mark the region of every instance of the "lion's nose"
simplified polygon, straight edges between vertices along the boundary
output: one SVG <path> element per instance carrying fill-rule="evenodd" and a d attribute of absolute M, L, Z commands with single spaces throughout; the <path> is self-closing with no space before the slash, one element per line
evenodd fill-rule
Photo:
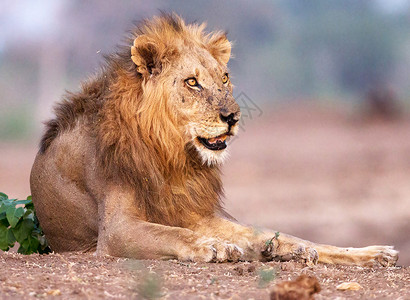
<path fill-rule="evenodd" d="M 222 111 L 220 114 L 220 118 L 223 122 L 227 123 L 230 127 L 234 125 L 238 122 L 239 119 L 237 118 L 235 118 L 235 114 L 233 113 L 228 114 L 224 114 Z"/>

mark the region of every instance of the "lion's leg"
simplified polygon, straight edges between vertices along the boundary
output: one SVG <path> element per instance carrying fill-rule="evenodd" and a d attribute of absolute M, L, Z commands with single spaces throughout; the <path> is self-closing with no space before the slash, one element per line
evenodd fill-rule
<path fill-rule="evenodd" d="M 271 259 L 280 260 L 291 260 L 289 259 L 303 260 L 309 263 L 314 263 L 318 262 L 334 264 L 369 266 L 376 264 L 384 266 L 395 265 L 398 258 L 398 252 L 389 246 L 372 246 L 361 248 L 343 248 L 327 245 L 318 244 L 281 233 L 269 232 L 263 232 L 250 227 L 246 227 L 224 219 L 219 218 L 203 219 L 194 229 L 197 232 L 211 236 L 234 243 L 243 248 L 244 252 L 244 258 L 250 260 L 267 260 Z"/>
<path fill-rule="evenodd" d="M 224 242 L 215 238 L 207 237 L 194 232 L 190 229 L 168 226 L 146 222 L 138 219 L 138 212 L 135 207 L 133 195 L 122 191 L 117 191 L 114 197 L 108 197 L 104 202 L 99 204 L 99 227 L 97 247 L 96 255 L 108 255 L 141 259 L 176 259 L 188 261 L 220 262 L 229 261 L 236 261 L 240 259 L 242 254 L 240 249 L 235 245 Z"/>
<path fill-rule="evenodd" d="M 286 234 L 279 234 L 276 247 L 280 247 L 283 244 L 291 245 L 296 244 L 303 245 L 304 247 L 316 250 L 318 254 L 318 262 L 332 264 L 368 266 L 380 265 L 383 266 L 394 266 L 398 259 L 398 252 L 391 246 L 371 246 L 359 248 L 345 248 L 328 245 L 318 244 L 300 239 Z M 272 250 L 273 256 L 275 251 Z"/>
<path fill-rule="evenodd" d="M 242 254 L 240 249 L 235 245 L 223 242 L 213 238 L 204 237 L 197 234 L 188 229 L 166 226 L 152 223 L 137 221 L 122 216 L 113 223 L 106 224 L 109 229 L 102 231 L 98 238 L 97 251 L 97 255 L 102 255 L 106 254 L 121 257 L 127 257 L 141 259 L 177 259 L 185 261 L 194 261 L 213 262 L 236 261 L 240 259 Z"/>

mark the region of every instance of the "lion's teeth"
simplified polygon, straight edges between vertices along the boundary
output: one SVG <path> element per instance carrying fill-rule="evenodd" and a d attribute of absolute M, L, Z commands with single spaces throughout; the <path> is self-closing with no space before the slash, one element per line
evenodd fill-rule
<path fill-rule="evenodd" d="M 222 143 L 227 139 L 227 135 L 223 135 L 221 136 L 208 139 L 208 142 L 212 144 L 215 143 L 219 142 Z"/>

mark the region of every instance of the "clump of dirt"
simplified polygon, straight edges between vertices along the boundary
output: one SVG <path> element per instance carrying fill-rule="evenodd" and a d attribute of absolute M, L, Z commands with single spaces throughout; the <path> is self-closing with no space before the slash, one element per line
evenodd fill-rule
<path fill-rule="evenodd" d="M 240 265 L 236 266 L 233 270 L 235 271 L 237 275 L 242 276 L 248 274 L 254 274 L 256 270 L 256 268 L 255 264 L 251 264 L 247 265 Z"/>
<path fill-rule="evenodd" d="M 316 298 L 321 299 L 343 297 L 351 299 L 376 298 L 383 299 L 410 298 L 410 268 L 395 267 L 385 268 L 369 268 L 325 265 L 321 264 L 310 267 L 301 263 L 291 262 L 282 263 L 278 262 L 263 262 L 215 263 L 189 263 L 174 261 L 135 260 L 110 257 L 97 257 L 92 254 L 76 253 L 41 255 L 34 254 L 27 256 L 15 253 L 0 252 L 0 294 L 2 299 L 52 298 L 61 299 L 133 298 L 140 299 L 153 299 L 157 298 L 172 299 L 270 299 L 271 292 L 279 282 L 294 280 L 301 275 L 312 276 L 316 278 L 322 289 Z M 339 284 L 351 281 L 358 282 L 363 288 L 356 291 L 342 291 L 335 289 Z M 265 270 L 275 270 L 270 280 L 265 280 L 262 286 L 260 282 Z"/>
<path fill-rule="evenodd" d="M 314 300 L 314 294 L 319 293 L 321 289 L 318 281 L 316 277 L 303 274 L 292 281 L 284 281 L 279 283 L 275 285 L 270 295 L 271 300 Z"/>

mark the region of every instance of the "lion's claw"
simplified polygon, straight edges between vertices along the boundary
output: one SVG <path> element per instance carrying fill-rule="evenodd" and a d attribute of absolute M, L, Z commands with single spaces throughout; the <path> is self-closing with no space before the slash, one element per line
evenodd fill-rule
<path fill-rule="evenodd" d="M 215 262 L 227 262 L 225 261 L 234 262 L 239 261 L 243 254 L 243 250 L 237 246 L 233 244 L 228 243 L 218 242 L 213 246 L 216 250 L 216 257 L 214 257 L 212 261 Z"/>
<path fill-rule="evenodd" d="M 304 262 L 308 265 L 312 265 L 317 264 L 319 256 L 317 250 L 313 248 L 309 247 L 301 246 L 300 247 L 299 246 L 295 252 L 294 260 L 300 260 Z"/>
<path fill-rule="evenodd" d="M 302 244 L 292 246 L 288 251 L 283 251 L 279 246 L 278 242 L 274 237 L 270 240 L 266 241 L 262 249 L 261 254 L 266 260 L 285 261 L 293 260 L 297 261 L 301 261 L 309 265 L 313 265 L 317 263 L 319 258 L 318 253 L 314 248 L 308 247 Z"/>
<path fill-rule="evenodd" d="M 207 262 L 234 262 L 238 261 L 242 258 L 243 254 L 243 250 L 239 247 L 237 245 L 228 243 L 215 239 L 210 238 L 208 239 L 202 239 L 197 241 L 196 245 L 191 246 L 189 250 L 185 253 L 181 254 L 178 258 L 181 260 L 185 260 Z"/>

